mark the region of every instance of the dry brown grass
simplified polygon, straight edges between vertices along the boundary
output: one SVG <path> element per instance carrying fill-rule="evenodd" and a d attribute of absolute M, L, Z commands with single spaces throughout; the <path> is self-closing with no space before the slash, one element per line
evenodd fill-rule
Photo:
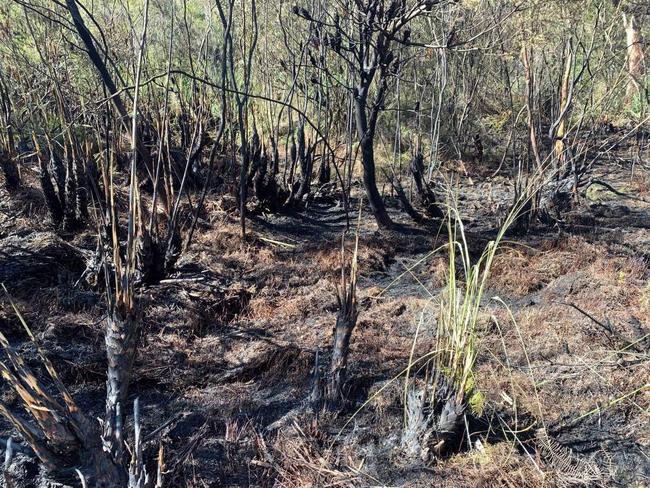
<path fill-rule="evenodd" d="M 535 466 L 531 459 L 519 453 L 512 443 L 502 442 L 494 445 L 484 445 L 479 449 L 475 449 L 466 454 L 458 455 L 453 457 L 441 465 L 444 475 L 443 487 L 471 487 L 494 488 L 498 487 L 509 488 L 549 488 L 553 487 L 545 473 Z"/>
<path fill-rule="evenodd" d="M 385 270 L 389 263 L 390 258 L 395 254 L 395 249 L 387 240 L 379 239 L 375 237 L 363 237 L 359 239 L 358 250 L 358 258 L 359 268 L 364 273 L 380 270 Z M 340 241 L 334 241 L 323 246 L 313 254 L 313 261 L 316 268 L 325 274 L 339 273 L 341 265 L 340 252 Z"/>
<path fill-rule="evenodd" d="M 607 318 L 613 322 L 624 321 L 635 315 L 640 319 L 646 315 L 648 310 L 647 305 L 648 279 L 649 275 L 647 266 L 641 259 L 618 257 L 614 258 L 601 255 L 584 270 L 588 277 L 582 287 L 572 290 L 570 297 L 586 309 L 598 313 L 607 314 Z"/>
<path fill-rule="evenodd" d="M 446 281 L 446 277 L 448 273 L 448 257 L 445 255 L 438 254 L 432 257 L 430 266 L 428 271 L 430 276 L 432 286 L 438 288 L 444 286 Z"/>
<path fill-rule="evenodd" d="M 277 437 L 270 448 L 264 443 L 260 444 L 261 456 L 266 465 L 273 468 L 277 477 L 275 486 L 296 488 L 341 487 L 363 486 L 362 479 L 358 471 L 351 467 L 355 461 L 350 456 L 349 450 L 344 449 L 338 452 L 334 452 L 326 447 L 325 434 L 321 432 L 317 421 L 307 421 L 299 423 L 297 421 L 289 428 Z"/>
<path fill-rule="evenodd" d="M 500 286 L 516 296 L 524 296 L 539 287 L 534 299 L 513 311 L 516 324 L 511 322 L 504 310 L 494 310 L 504 339 L 497 333 L 487 336 L 478 375 L 481 387 L 495 405 L 508 409 L 512 406 L 503 401 L 501 391 L 514 398 L 521 411 L 529 413 L 539 421 L 554 422 L 574 419 L 597 408 L 624 410 L 630 415 L 630 428 L 648 419 L 642 410 L 648 406 L 648 392 L 640 392 L 620 402 L 615 400 L 641 387 L 647 374 L 647 349 L 645 354 L 637 347 L 622 353 L 617 352 L 649 332 L 644 323 L 648 313 L 648 268 L 640 259 L 612 255 L 603 247 L 586 243 L 580 239 L 570 239 L 556 248 L 533 254 L 510 251 L 500 256 L 500 271 L 493 276 Z M 523 276 L 518 287 L 517 276 Z"/>
<path fill-rule="evenodd" d="M 135 369 L 144 391 L 152 384 L 182 399 L 181 408 L 190 408 L 227 424 L 223 440 L 230 447 L 234 471 L 245 472 L 246 462 L 235 447 L 252 433 L 243 434 L 245 418 L 261 416 L 280 405 L 304 398 L 316 348 L 329 345 L 336 309 L 334 280 L 340 271 L 340 240 L 318 244 L 308 236 L 294 248 L 287 248 L 261 239 L 284 239 L 252 225 L 249 238 L 242 243 L 237 221 L 215 202 L 208 202 L 214 226 L 208 230 L 201 226 L 191 249 L 181 262 L 197 266 L 220 283 L 239 283 L 251 288 L 251 300 L 230 322 L 214 311 L 200 315 L 216 300 L 216 296 L 194 297 L 191 284 L 148 290 L 152 300 L 145 316 L 149 333 Z M 485 342 L 476 371 L 478 388 L 487 398 L 488 406 L 509 417 L 519 414 L 518 428 L 573 419 L 599 405 L 619 417 L 626 416 L 636 439 L 647 444 L 649 434 L 641 435 L 644 418 L 638 407 L 648 409 L 650 392 L 642 392 L 610 407 L 606 404 L 637 387 L 644 377 L 644 362 L 633 363 L 630 356 L 615 353 L 624 338 L 634 338 L 633 320 L 645 325 L 650 314 L 650 283 L 647 268 L 641 260 L 611 255 L 603 244 L 592 244 L 580 237 L 561 238 L 558 243 L 550 237 L 532 250 L 516 245 L 497 256 L 492 276 L 493 290 L 512 304 L 517 326 L 511 323 L 505 308 L 488 300 L 478 329 Z M 379 444 L 401 428 L 403 383 L 397 382 L 369 404 L 353 423 L 359 432 L 338 444 L 335 453 L 327 451 L 334 432 L 348 418 L 314 424 L 301 418 L 297 428 L 290 426 L 276 439 L 265 432 L 259 441 L 267 444 L 251 466 L 266 471 L 269 486 L 366 486 L 383 484 L 368 477 L 384 475 L 393 482 L 400 479 L 399 448 L 387 457 Z M 351 389 L 368 399 L 407 363 L 418 313 L 427 304 L 426 293 L 408 273 L 387 291 L 383 288 L 404 269 L 398 263 L 418 260 L 421 250 L 411 254 L 403 239 L 391 235 L 373 236 L 374 231 L 361 239 L 360 318 L 351 345 Z M 456 455 L 428 470 L 404 471 L 405 486 L 558 486 L 551 466 L 536 458 L 542 473 L 508 441 Z M 433 292 L 446 281 L 447 257 L 439 253 L 414 271 Z M 58 310 L 51 320 L 66 320 L 54 288 L 46 292 L 50 308 Z M 571 302 L 612 327 L 614 336 L 564 302 Z M 507 359 L 497 330 L 489 318 L 496 314 L 503 332 Z M 427 351 L 426 331 L 422 331 L 416 357 Z M 520 330 L 532 366 L 530 370 L 516 327 Z M 86 312 L 76 309 L 69 313 L 70 324 Z M 221 431 L 207 442 L 221 443 Z M 201 471 L 201 460 L 191 467 Z M 84 323 L 92 324 L 95 318 L 88 316 Z M 226 473 L 230 465 L 216 469 Z M 61 336 L 61 327 L 51 335 Z"/>
<path fill-rule="evenodd" d="M 520 297 L 541 289 L 557 278 L 587 265 L 597 257 L 599 251 L 595 246 L 578 237 L 571 236 L 558 243 L 551 241 L 545 241 L 536 250 L 520 247 L 505 247 L 495 258 L 491 275 L 491 282 L 494 290 Z"/>

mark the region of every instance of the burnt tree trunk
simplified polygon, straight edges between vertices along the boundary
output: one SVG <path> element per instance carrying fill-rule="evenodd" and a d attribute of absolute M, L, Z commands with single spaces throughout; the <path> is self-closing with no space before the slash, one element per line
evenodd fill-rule
<path fill-rule="evenodd" d="M 332 349 L 332 354 L 329 372 L 329 379 L 327 389 L 327 400 L 332 403 L 337 404 L 343 397 L 343 393 L 342 388 L 346 380 L 347 374 L 347 366 L 350 341 L 352 333 L 356 325 L 357 315 L 356 303 L 354 297 L 351 302 L 346 299 L 342 299 L 334 330 L 334 335 Z"/>
<path fill-rule="evenodd" d="M 50 168 L 55 182 L 59 200 L 61 204 L 62 211 L 64 210 L 65 204 L 66 173 L 66 168 L 62 161 L 53 150 L 53 148 L 50 148 Z"/>
<path fill-rule="evenodd" d="M 301 121 L 299 129 L 299 159 L 301 174 L 300 186 L 295 197 L 296 202 L 300 202 L 304 197 L 310 193 L 311 189 L 311 177 L 313 166 L 314 151 L 315 147 L 313 146 L 307 147 L 305 139 L 304 126 L 304 121 Z"/>
<path fill-rule="evenodd" d="M 76 211 L 77 215 L 81 221 L 86 221 L 88 217 L 88 195 L 89 191 L 88 186 L 88 180 L 83 162 L 80 155 L 78 155 L 75 164 L 74 171 L 75 169 L 76 191 Z"/>
<path fill-rule="evenodd" d="M 329 155 L 322 154 L 321 163 L 319 167 L 318 176 L 318 180 L 320 185 L 325 185 L 331 181 L 331 168 Z"/>
<path fill-rule="evenodd" d="M 5 127 L 5 150 L 0 146 L 0 164 L 5 177 L 5 185 L 8 190 L 12 191 L 17 190 L 20 185 L 20 177 L 15 158 L 16 153 L 15 149 L 13 128 L 12 127 L 12 105 L 9 92 L 1 72 L 0 74 L 0 108 L 2 112 L 0 119 Z M 0 133 L 0 143 L 3 141 Z"/>
<path fill-rule="evenodd" d="M 529 146 L 535 159 L 536 168 L 540 169 L 542 164 L 537 137 L 537 127 L 535 123 L 534 112 L 534 83 L 535 83 L 533 70 L 531 67 L 531 59 L 533 56 L 533 51 L 530 47 L 524 46 L 522 50 L 522 58 L 524 67 L 526 99 L 526 106 L 529 135 Z"/>
<path fill-rule="evenodd" d="M 247 205 L 248 189 L 247 185 L 248 179 L 248 170 L 250 162 L 250 156 L 248 146 L 248 144 L 243 144 L 242 149 L 242 160 L 240 169 L 239 188 L 239 197 L 240 223 L 241 235 L 243 239 L 246 234 L 246 217 Z"/>
<path fill-rule="evenodd" d="M 400 56 L 394 56 L 399 50 L 394 46 L 399 43 L 408 45 L 411 32 L 407 25 L 418 17 L 428 14 L 440 0 L 419 0 L 408 5 L 405 0 L 389 2 L 379 1 L 351 1 L 344 9 L 349 19 L 345 24 L 341 22 L 338 14 L 332 17 L 333 22 L 323 22 L 304 8 L 294 6 L 292 10 L 294 14 L 315 25 L 320 33 L 324 30 L 330 31 L 325 37 L 327 46 L 344 59 L 349 65 L 355 79 L 355 86 L 350 90 L 353 96 L 354 114 L 358 142 L 361 150 L 363 170 L 363 183 L 371 209 L 379 227 L 388 228 L 393 225 L 377 187 L 374 148 L 375 130 L 379 113 L 382 111 L 388 86 L 388 79 L 398 73 L 400 68 Z M 374 98 L 369 101 L 370 91 L 374 87 Z M 317 61 L 312 61 L 312 65 L 319 65 Z"/>
<path fill-rule="evenodd" d="M 339 307 L 333 336 L 332 353 L 325 391 L 325 397 L 327 404 L 331 407 L 337 406 L 344 397 L 343 390 L 347 375 L 347 366 L 351 336 L 357 322 L 358 315 L 356 293 L 357 252 L 355 248 L 351 266 L 349 283 L 346 276 L 344 264 L 341 273 L 341 285 L 337 295 Z M 345 251 L 342 247 L 342 258 Z"/>
<path fill-rule="evenodd" d="M 426 222 L 426 218 L 419 212 L 415 209 L 409 200 L 401 184 L 397 178 L 391 178 L 390 181 L 392 186 L 398 197 L 401 206 L 404 211 L 417 223 L 422 223 Z"/>
<path fill-rule="evenodd" d="M 275 138 L 271 135 L 270 140 L 272 156 L 272 173 L 275 177 L 279 172 L 279 159 L 280 161 L 278 146 Z"/>
<path fill-rule="evenodd" d="M 261 205 L 272 212 L 278 211 L 281 207 L 280 197 L 273 169 L 269 173 L 269 157 L 265 149 L 263 152 L 261 149 L 255 153 L 255 160 L 253 165 L 255 170 L 252 176 L 252 184 L 255 196 Z"/>
<path fill-rule="evenodd" d="M 63 222 L 63 205 L 56 192 L 53 184 L 51 175 L 46 160 L 39 154 L 37 155 L 39 163 L 39 180 L 51 218 L 53 224 L 57 227 Z"/>
<path fill-rule="evenodd" d="M 374 142 L 376 119 L 379 110 L 378 106 L 376 109 L 377 115 L 373 114 L 369 122 L 366 111 L 367 101 L 366 95 L 367 87 L 362 87 L 361 89 L 357 89 L 355 95 L 355 117 L 356 125 L 362 157 L 363 173 L 363 183 L 370 207 L 378 225 L 383 228 L 390 228 L 393 224 L 388 214 L 382 198 L 378 190 L 376 180 L 376 170 L 374 154 Z"/>
<path fill-rule="evenodd" d="M 104 84 L 111 96 L 110 98 L 119 115 L 120 122 L 127 133 L 131 133 L 129 125 L 130 118 L 116 86 L 101 56 L 97 50 L 91 34 L 86 25 L 80 13 L 76 0 L 65 0 L 66 6 L 70 13 L 77 32 L 85 47 L 88 55 L 91 61 L 97 70 Z M 143 162 L 151 180 L 153 183 L 153 171 L 151 155 L 149 149 L 142 141 L 136 132 L 134 143 L 138 153 Z"/>
<path fill-rule="evenodd" d="M 135 355 L 139 329 L 136 317 L 132 311 L 117 305 L 107 319 L 105 342 L 107 353 L 107 374 L 106 415 L 102 438 L 105 450 L 109 452 L 114 462 L 120 466 L 124 465 L 125 458 L 124 443 L 124 415 L 133 362 Z"/>
<path fill-rule="evenodd" d="M 9 152 L 4 151 L 0 148 L 0 165 L 2 169 L 5 179 L 5 185 L 8 190 L 13 191 L 19 188 L 20 184 L 20 178 L 17 165 L 14 159 Z"/>
<path fill-rule="evenodd" d="M 9 361 L 0 361 L 0 372 L 7 383 L 14 391 L 19 402 L 32 419 L 16 414 L 12 408 L 0 401 L 0 412 L 23 437 L 48 471 L 67 470 L 79 467 L 90 475 L 90 486 L 105 488 L 126 487 L 127 472 L 120 464 L 116 464 L 109 454 L 103 447 L 97 423 L 89 419 L 79 408 L 60 378 L 53 365 L 44 353 L 34 335 L 27 329 L 28 334 L 36 347 L 41 368 L 49 375 L 48 387 L 27 367 L 23 358 L 12 349 L 5 336 L 0 333 L 0 344 Z"/>
<path fill-rule="evenodd" d="M 444 217 L 444 213 L 439 207 L 435 193 L 424 177 L 424 155 L 418 150 L 413 157 L 410 168 L 415 184 L 419 196 L 420 202 L 426 213 L 430 217 L 440 219 Z"/>
<path fill-rule="evenodd" d="M 76 203 L 77 195 L 77 187 L 75 175 L 75 165 L 69 156 L 66 160 L 65 185 L 64 186 L 65 195 L 63 199 L 64 205 L 63 229 L 67 231 L 73 231 L 77 226 L 77 207 Z"/>

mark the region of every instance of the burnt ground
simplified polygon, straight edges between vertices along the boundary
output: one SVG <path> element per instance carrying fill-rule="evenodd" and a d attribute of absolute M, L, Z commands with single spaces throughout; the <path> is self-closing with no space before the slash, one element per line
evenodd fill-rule
<path fill-rule="evenodd" d="M 649 362 L 650 335 L 650 170 L 623 162 L 605 161 L 594 171 L 613 186 L 640 199 L 629 199 L 592 186 L 562 224 L 552 228 L 536 227 L 526 236 L 510 237 L 497 257 L 481 317 L 477 385 L 485 398 L 480 410 L 469 416 L 456 453 L 435 462 L 406 459 L 400 446 L 403 381 L 392 381 L 407 364 L 418 321 L 425 314 L 415 354 L 423 354 L 431 348 L 435 333 L 435 297 L 444 282 L 446 256 L 430 252 L 445 241 L 437 226 L 417 227 L 391 205 L 391 214 L 404 225 L 397 231 L 377 231 L 366 208 L 360 228 L 359 321 L 352 340 L 347 405 L 340 415 L 304 409 L 315 359 L 326 360 L 337 308 L 335 287 L 340 275 L 340 246 L 347 219 L 335 200 L 316 200 L 306 211 L 283 215 L 253 215 L 248 239 L 242 243 L 229 197 L 212 196 L 191 250 L 183 255 L 173 276 L 141 291 L 143 335 L 135 368 L 131 398 L 140 397 L 149 457 L 153 459 L 160 443 L 164 444 L 168 486 L 584 486 L 648 486 L 650 482 Z M 49 227 L 42 197 L 35 189 L 24 189 L 18 196 L 1 195 L 0 276 L 81 407 L 93 417 L 102 417 L 105 380 L 102 294 L 79 280 L 95 244 L 92 229 L 73 236 L 59 236 Z M 510 204 L 513 190 L 506 177 L 489 177 L 490 170 L 472 168 L 458 177 L 461 206 L 474 252 L 479 254 Z M 48 485 L 36 462 L 19 452 L 9 470 L 20 487 L 77 485 L 63 477 Z M 0 328 L 33 365 L 34 353 L 6 299 L 0 303 Z M 3 385 L 2 401 L 12 405 L 17 400 Z M 4 420 L 0 425 L 3 438 L 13 434 Z"/>

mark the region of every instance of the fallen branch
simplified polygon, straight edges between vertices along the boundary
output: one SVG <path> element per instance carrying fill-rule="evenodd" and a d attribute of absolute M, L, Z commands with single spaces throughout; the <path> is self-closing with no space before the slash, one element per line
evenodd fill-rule
<path fill-rule="evenodd" d="M 646 203 L 650 203 L 650 200 L 649 200 L 622 192 L 616 189 L 609 184 L 601 180 L 597 179 L 591 179 L 585 187 L 585 191 L 593 185 L 599 185 L 603 187 L 613 193 L 619 196 L 629 199 Z"/>

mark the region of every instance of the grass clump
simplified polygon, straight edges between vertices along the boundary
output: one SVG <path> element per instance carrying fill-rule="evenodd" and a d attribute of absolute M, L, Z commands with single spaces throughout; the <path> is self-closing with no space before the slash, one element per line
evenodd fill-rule
<path fill-rule="evenodd" d="M 508 230 L 527 201 L 521 198 L 514 206 L 494 239 L 489 242 L 477 259 L 473 259 L 464 225 L 459 213 L 457 202 L 453 199 L 448 206 L 447 223 L 447 250 L 448 256 L 445 283 L 438 297 L 434 298 L 437 311 L 427 320 L 421 321 L 414 340 L 413 351 L 418 338 L 420 327 L 428 322 L 436 326 L 434 349 L 426 354 L 426 360 L 411 358 L 406 376 L 404 396 L 405 414 L 402 444 L 411 455 L 420 457 L 424 461 L 444 455 L 461 442 L 460 432 L 468 408 L 474 415 L 481 415 L 486 400 L 478 389 L 474 369 L 479 348 L 477 330 L 482 302 L 496 253 Z M 416 364 L 422 364 L 411 376 L 410 369 Z"/>

